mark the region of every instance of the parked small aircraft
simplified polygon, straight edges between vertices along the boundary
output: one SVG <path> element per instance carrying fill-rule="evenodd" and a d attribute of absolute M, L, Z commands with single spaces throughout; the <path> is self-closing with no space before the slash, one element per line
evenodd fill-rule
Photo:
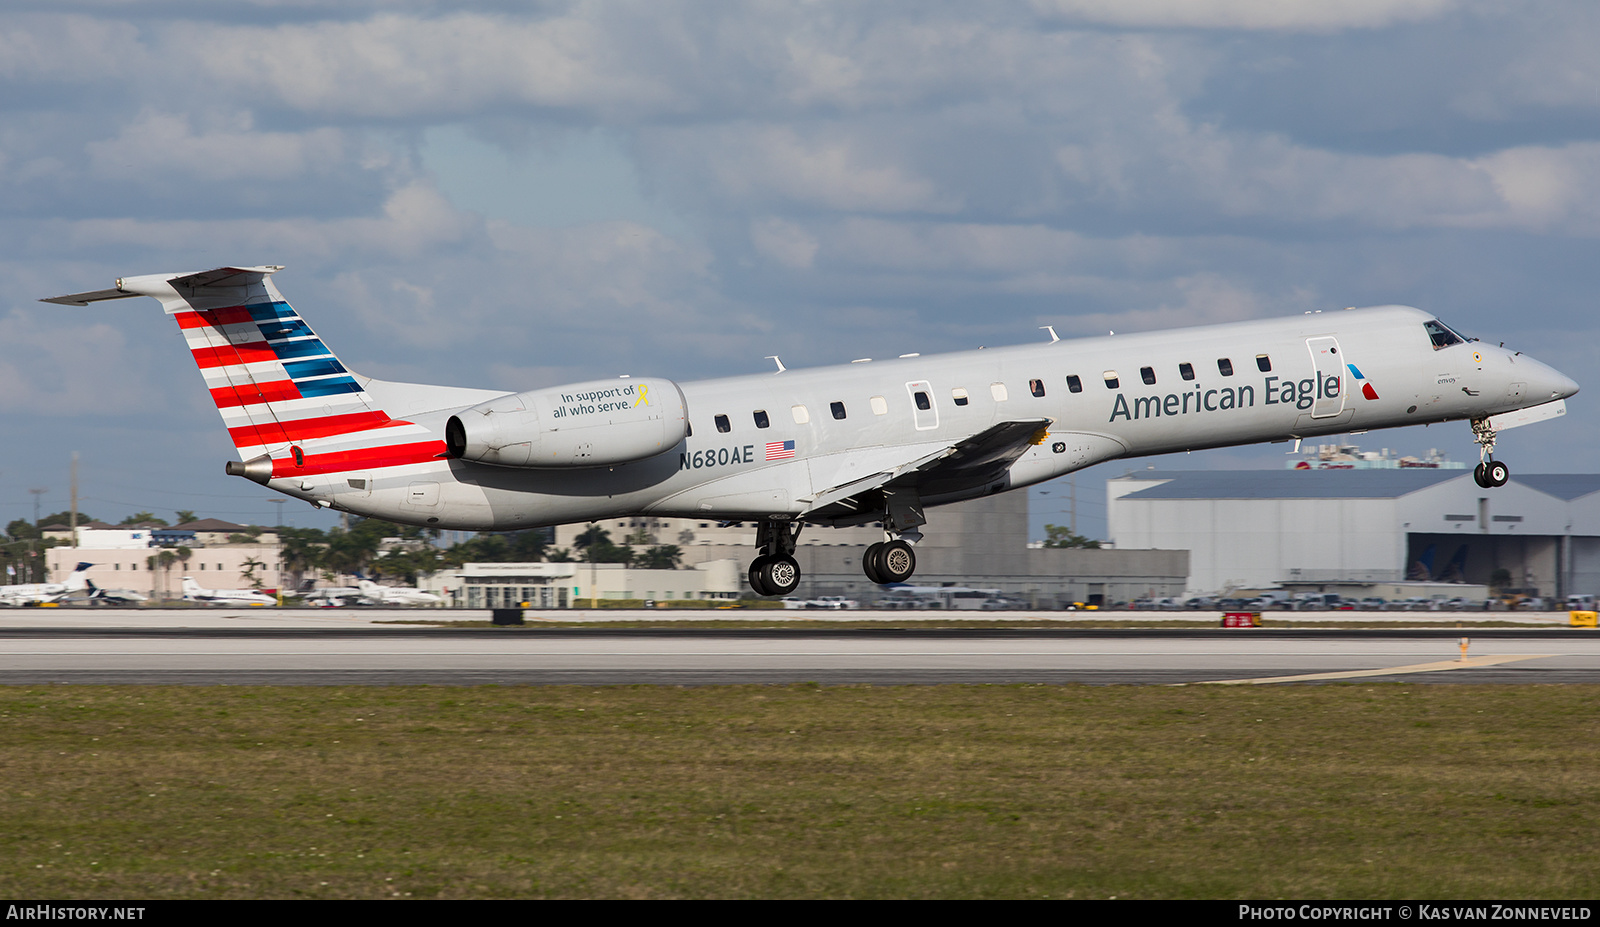
<path fill-rule="evenodd" d="M 440 595 L 412 587 L 398 587 L 384 586 L 369 580 L 361 580 L 357 583 L 362 597 L 371 604 L 397 606 L 426 605 L 436 605 L 443 601 Z"/>
<path fill-rule="evenodd" d="M 208 605 L 223 606 L 269 606 L 277 604 L 275 598 L 259 591 L 235 589 L 231 590 L 215 590 L 202 588 L 191 576 L 184 576 L 182 580 L 183 599 Z"/>
<path fill-rule="evenodd" d="M 92 605 L 107 606 L 134 606 L 148 600 L 149 596 L 132 590 L 122 589 L 107 589 L 96 587 L 91 582 L 90 587 L 91 591 L 88 600 Z"/>
<path fill-rule="evenodd" d="M 1483 458 L 1474 474 L 1484 488 L 1505 484 L 1510 470 L 1493 455 L 1497 431 L 1562 415 L 1577 383 L 1525 354 L 1461 336 L 1429 313 L 1395 305 L 1101 338 L 1046 343 L 799 370 L 685 383 L 658 377 L 623 377 L 515 392 L 385 382 L 349 372 L 279 293 L 270 278 L 281 266 L 256 266 L 123 278 L 113 288 L 44 300 L 74 306 L 134 296 L 154 296 L 176 320 L 241 456 L 226 471 L 321 507 L 440 529 L 509 530 L 643 514 L 756 523 L 759 555 L 749 567 L 750 586 L 763 595 L 787 595 L 800 581 L 793 550 L 802 527 L 882 524 L 886 537 L 863 555 L 863 571 L 876 583 L 904 582 L 913 575 L 925 508 L 1023 487 L 1112 459 L 1456 420 L 1469 421 Z"/>
<path fill-rule="evenodd" d="M 52 603 L 78 592 L 89 591 L 95 589 L 87 577 L 87 570 L 94 565 L 87 562 L 79 562 L 63 583 L 53 583 L 5 585 L 0 587 L 0 606 L 25 606 Z"/>

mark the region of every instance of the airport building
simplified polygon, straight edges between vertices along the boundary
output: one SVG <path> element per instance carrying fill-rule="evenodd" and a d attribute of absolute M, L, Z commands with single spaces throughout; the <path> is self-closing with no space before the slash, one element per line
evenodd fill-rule
<path fill-rule="evenodd" d="M 174 526 L 115 526 L 92 522 L 77 527 L 78 546 L 55 546 L 44 552 L 51 581 L 61 581 L 80 562 L 89 562 L 88 579 L 101 589 L 131 591 L 156 599 L 181 597 L 181 577 L 189 574 L 205 589 L 278 589 L 282 580 L 282 560 L 276 531 L 210 519 Z M 53 524 L 42 529 L 43 536 L 71 544 L 72 528 Z"/>
<path fill-rule="evenodd" d="M 740 597 L 742 563 L 729 559 L 702 562 L 687 570 L 631 569 L 620 563 L 530 562 L 467 563 L 458 571 L 442 571 L 433 577 L 434 591 L 444 593 L 454 607 L 481 608 L 514 607 L 523 602 L 534 608 L 568 608 L 581 599 L 640 600 L 732 600 Z"/>
<path fill-rule="evenodd" d="M 1386 596 L 1379 586 L 1410 582 L 1487 584 L 1497 569 L 1509 572 L 1512 587 L 1547 597 L 1600 592 L 1600 474 L 1514 474 L 1507 485 L 1493 489 L 1478 487 L 1469 470 L 1444 468 L 1314 469 L 1234 471 L 1133 471 L 1107 482 L 1109 531 L 1117 548 L 1162 548 L 1190 550 L 1189 594 L 1277 588 Z"/>

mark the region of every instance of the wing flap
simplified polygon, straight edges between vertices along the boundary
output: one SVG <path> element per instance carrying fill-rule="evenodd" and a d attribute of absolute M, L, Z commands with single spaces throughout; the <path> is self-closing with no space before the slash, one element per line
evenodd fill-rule
<path fill-rule="evenodd" d="M 848 505 L 851 499 L 882 488 L 910 487 L 933 481 L 965 481 L 980 482 L 1007 468 L 1032 446 L 1041 443 L 1051 423 L 1050 419 L 1040 418 L 1001 423 L 935 452 L 816 493 L 801 515 L 810 514 L 832 505 Z"/>

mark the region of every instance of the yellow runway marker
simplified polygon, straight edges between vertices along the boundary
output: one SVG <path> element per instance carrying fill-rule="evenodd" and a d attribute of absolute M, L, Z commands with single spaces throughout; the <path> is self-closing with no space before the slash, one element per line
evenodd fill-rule
<path fill-rule="evenodd" d="M 1484 666 L 1488 666 L 1552 656 L 1548 654 L 1524 654 L 1516 655 L 1487 656 L 1386 668 L 1268 677 L 1207 681 L 1193 684 L 1226 685 L 1249 685 L 1381 676 L 1443 671 Z"/>

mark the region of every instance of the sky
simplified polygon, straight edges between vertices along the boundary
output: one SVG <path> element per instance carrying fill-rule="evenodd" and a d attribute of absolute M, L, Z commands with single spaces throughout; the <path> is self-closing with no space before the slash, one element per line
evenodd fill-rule
<path fill-rule="evenodd" d="M 1559 368 L 1584 386 L 1564 419 L 1503 434 L 1498 451 L 1515 472 L 1594 472 L 1600 456 L 1594 295 L 1600 272 L 1600 4 L 1455 0 L 1025 0 L 1021 2 L 487 2 L 470 5 L 379 0 L 10 0 L 0 19 L 0 523 L 20 517 L 67 508 L 71 452 L 80 453 L 80 508 L 104 520 L 183 509 L 243 522 L 328 525 L 331 517 L 222 472 L 234 453 L 176 329 L 150 299 L 58 308 L 38 298 L 108 287 L 117 276 L 282 263 L 276 284 L 351 369 L 380 378 L 521 390 L 626 373 L 691 379 L 768 370 L 775 353 L 790 367 L 1029 342 L 1048 324 L 1066 338 L 1394 303 L 1424 307 L 1467 335 L 1509 344 Z M 1104 537 L 1104 478 L 1138 467 L 1281 468 L 1286 446 L 1268 445 L 1105 464 L 1076 475 L 1079 531 Z M 1363 435 L 1364 446 L 1477 460 L 1466 423 Z M 1034 490 L 1034 522 L 1066 522 L 1071 491 L 1065 479 Z"/>

